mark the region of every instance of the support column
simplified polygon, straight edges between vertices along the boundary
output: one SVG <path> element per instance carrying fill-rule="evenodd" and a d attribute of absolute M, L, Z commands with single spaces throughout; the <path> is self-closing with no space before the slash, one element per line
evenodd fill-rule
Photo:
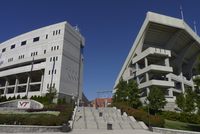
<path fill-rule="evenodd" d="M 182 92 L 185 93 L 185 89 L 183 80 L 183 76 L 182 72 L 180 73 L 181 79 L 181 84 Z"/>
<path fill-rule="evenodd" d="M 195 90 L 194 86 L 194 82 L 192 78 L 190 80 L 192 83 L 192 90 L 194 91 Z"/>
<path fill-rule="evenodd" d="M 40 90 L 42 96 L 43 85 L 44 79 L 44 74 L 42 74 L 41 79 Z"/>
<path fill-rule="evenodd" d="M 136 64 L 135 62 L 136 72 L 139 70 L 139 66 L 137 62 Z M 136 79 L 138 86 L 140 83 L 139 76 L 137 76 Z"/>
<path fill-rule="evenodd" d="M 139 67 L 138 63 L 135 63 L 136 67 L 136 71 L 140 70 L 139 69 Z"/>
<path fill-rule="evenodd" d="M 7 78 L 6 80 L 4 93 L 4 95 L 5 97 L 7 93 L 7 89 L 8 83 L 9 85 Z"/>
<path fill-rule="evenodd" d="M 149 76 L 148 72 L 146 73 L 145 74 L 146 78 L 146 82 L 150 81 L 149 80 Z"/>
<path fill-rule="evenodd" d="M 147 97 L 149 95 L 150 91 L 150 90 L 147 86 L 146 91 L 147 89 Z"/>
<path fill-rule="evenodd" d="M 145 59 L 145 67 L 149 66 L 148 65 L 148 60 L 145 56 L 144 61 Z"/>
<path fill-rule="evenodd" d="M 19 81 L 17 77 L 16 78 L 14 90 L 14 97 L 17 92 L 18 81 Z"/>
<path fill-rule="evenodd" d="M 30 77 L 29 75 L 27 79 L 26 90 L 26 95 L 28 99 L 28 95 L 30 84 Z"/>
<path fill-rule="evenodd" d="M 173 97 L 173 92 L 171 88 L 170 88 L 168 92 L 169 92 L 169 96 L 172 97 Z"/>
<path fill-rule="evenodd" d="M 165 61 L 165 66 L 169 67 L 170 66 L 169 62 L 169 58 L 166 58 Z"/>

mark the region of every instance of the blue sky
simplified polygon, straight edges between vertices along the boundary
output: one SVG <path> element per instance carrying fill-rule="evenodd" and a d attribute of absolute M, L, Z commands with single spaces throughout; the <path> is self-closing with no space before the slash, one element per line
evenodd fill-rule
<path fill-rule="evenodd" d="M 179 7 L 181 2 L 183 7 L 185 20 L 193 29 L 193 21 L 196 20 L 197 26 L 197 32 L 200 27 L 200 7 L 199 9 L 200 1 L 198 0 L 1 0 L 0 7 L 0 43 L 8 39 L 29 31 L 48 25 L 67 20 L 72 25 L 78 25 L 82 34 L 86 40 L 86 44 L 84 52 L 85 57 L 84 72 L 84 91 L 86 95 L 90 100 L 97 97 L 96 91 L 103 90 L 112 90 L 116 78 L 120 70 L 138 32 L 146 15 L 147 10 L 163 14 L 180 18 L 180 12 Z"/>

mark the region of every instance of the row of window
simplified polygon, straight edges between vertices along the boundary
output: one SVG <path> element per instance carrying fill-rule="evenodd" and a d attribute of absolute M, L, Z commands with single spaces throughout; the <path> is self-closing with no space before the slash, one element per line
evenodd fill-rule
<path fill-rule="evenodd" d="M 24 55 L 21 55 L 17 58 L 19 59 L 23 59 L 24 57 Z"/>
<path fill-rule="evenodd" d="M 13 60 L 13 58 L 9 58 L 8 61 L 8 62 L 12 62 Z"/>
<path fill-rule="evenodd" d="M 56 69 L 52 70 L 49 70 L 49 74 L 48 72 L 49 76 L 51 74 L 56 74 Z"/>
<path fill-rule="evenodd" d="M 48 83 L 47 86 L 47 88 L 50 88 L 51 84 Z M 55 88 L 55 83 L 53 83 L 52 88 Z"/>
<path fill-rule="evenodd" d="M 33 42 L 38 42 L 40 38 L 41 37 L 35 37 L 34 39 L 33 37 Z M 23 46 L 27 44 L 27 41 L 26 40 L 21 42 L 21 46 Z M 14 45 L 11 45 L 10 49 L 14 49 L 16 45 L 17 44 L 12 44 Z M 6 51 L 6 48 L 3 48 L 2 51 L 2 53 Z"/>
<path fill-rule="evenodd" d="M 38 52 L 32 52 L 31 54 L 31 58 L 33 56 L 37 56 Z"/>
<path fill-rule="evenodd" d="M 50 57 L 50 62 L 54 61 L 58 61 L 58 56 L 54 57 Z"/>
<path fill-rule="evenodd" d="M 53 31 L 53 35 L 57 35 L 61 33 L 61 30 L 60 29 L 58 30 Z M 35 37 L 34 39 L 33 37 L 33 42 L 38 42 L 40 39 L 40 37 Z M 27 44 L 27 41 L 25 40 L 21 42 L 21 46 L 23 46 Z M 11 45 L 10 49 L 14 49 L 16 45 L 17 44 L 12 44 L 14 45 Z M 6 48 L 3 48 L 2 51 L 2 53 L 6 51 Z M 45 38 L 48 39 L 48 35 L 47 33 Z"/>
<path fill-rule="evenodd" d="M 55 50 L 54 51 L 59 49 L 59 46 L 52 46 L 51 49 L 51 51 Z"/>
<path fill-rule="evenodd" d="M 53 36 L 56 35 L 60 34 L 61 32 L 61 30 L 56 30 L 54 31 L 53 32 Z"/>

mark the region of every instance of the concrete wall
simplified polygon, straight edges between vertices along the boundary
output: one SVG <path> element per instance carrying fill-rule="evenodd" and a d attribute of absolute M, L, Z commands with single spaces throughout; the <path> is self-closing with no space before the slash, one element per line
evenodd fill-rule
<path fill-rule="evenodd" d="M 189 131 L 177 130 L 173 129 L 161 128 L 153 127 L 153 132 L 156 132 L 164 134 L 200 134 L 200 132 Z"/>
<path fill-rule="evenodd" d="M 61 132 L 62 130 L 62 126 L 30 126 L 26 125 L 28 126 L 24 125 L 0 125 L 0 132 L 3 133 L 1 132 L 8 133 L 16 133 L 31 132 L 35 132 L 33 133 L 40 132 Z"/>

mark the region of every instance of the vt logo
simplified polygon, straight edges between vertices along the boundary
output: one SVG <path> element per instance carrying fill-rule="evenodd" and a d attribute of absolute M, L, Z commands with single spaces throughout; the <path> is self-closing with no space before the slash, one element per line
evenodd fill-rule
<path fill-rule="evenodd" d="M 29 102 L 19 102 L 20 106 L 22 107 L 26 107 Z"/>

